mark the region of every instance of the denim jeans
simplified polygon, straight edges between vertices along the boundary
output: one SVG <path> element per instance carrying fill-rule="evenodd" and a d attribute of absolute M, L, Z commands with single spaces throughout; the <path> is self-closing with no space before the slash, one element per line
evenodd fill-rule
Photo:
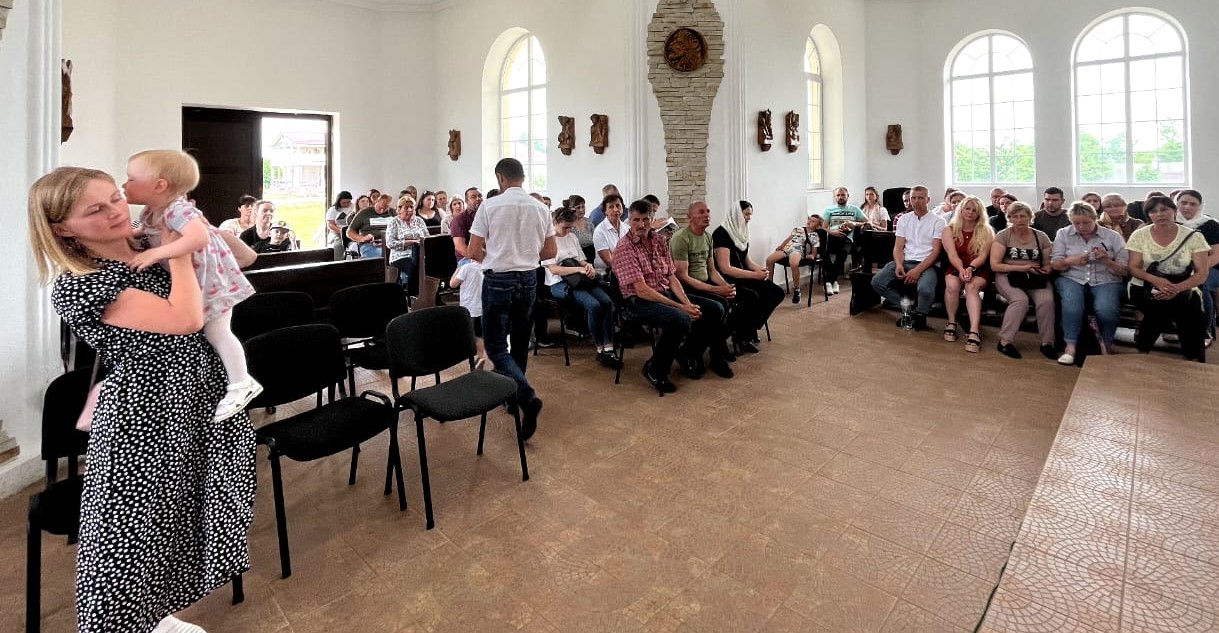
<path fill-rule="evenodd" d="M 535 270 L 514 272 L 499 272 L 485 271 L 482 292 L 483 311 L 482 320 L 486 353 L 496 371 L 517 381 L 517 402 L 524 404 L 534 399 L 536 394 L 525 376 L 527 366 L 533 307 L 536 297 L 537 274 Z M 511 337 L 511 354 L 507 346 Z"/>
<path fill-rule="evenodd" d="M 382 247 L 372 242 L 359 243 L 359 250 L 361 258 L 378 258 L 382 257 Z"/>
<path fill-rule="evenodd" d="M 613 304 L 608 294 L 598 285 L 589 290 L 582 289 L 573 291 L 566 282 L 561 281 L 549 287 L 552 295 L 556 300 L 563 301 L 572 293 L 574 300 L 585 310 L 589 332 L 595 344 L 599 346 L 613 344 Z"/>
<path fill-rule="evenodd" d="M 876 293 L 893 305 L 900 305 L 903 294 L 894 288 L 895 282 L 899 282 L 896 276 L 896 262 L 890 261 L 878 272 L 874 276 L 871 283 Z M 938 282 L 936 266 L 932 266 L 923 271 L 917 282 L 917 302 L 914 311 L 925 316 L 930 312 L 933 303 Z M 904 268 L 908 272 L 922 263 L 917 260 L 905 260 Z"/>
<path fill-rule="evenodd" d="M 689 315 L 680 309 L 664 304 L 645 300 L 635 296 L 626 299 L 626 309 L 629 316 L 651 327 L 659 328 L 661 332 L 651 360 L 651 374 L 657 377 L 668 377 L 672 363 L 683 340 L 690 330 L 693 321 Z M 670 298 L 675 298 L 669 293 Z"/>
<path fill-rule="evenodd" d="M 1083 285 L 1064 277 L 1059 276 L 1054 282 L 1061 308 L 1064 341 L 1071 346 L 1075 345 L 1079 339 L 1084 318 L 1085 296 L 1090 293 L 1093 301 L 1093 310 L 1096 315 L 1102 339 L 1107 348 L 1113 345 L 1119 317 L 1120 302 L 1125 290 L 1125 283 L 1108 283 L 1096 285 Z"/>

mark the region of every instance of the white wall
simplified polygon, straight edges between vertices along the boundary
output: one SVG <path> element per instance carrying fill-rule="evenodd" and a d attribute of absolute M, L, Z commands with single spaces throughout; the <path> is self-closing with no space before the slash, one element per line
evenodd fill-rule
<path fill-rule="evenodd" d="M 410 184 L 435 180 L 435 153 L 444 151 L 444 143 L 429 149 L 423 142 L 432 136 L 436 106 L 423 89 L 433 81 L 434 52 L 430 15 L 376 12 L 318 0 L 212 0 L 206 3 L 183 0 L 93 0 L 65 5 L 63 56 L 75 60 L 76 134 L 63 148 L 63 161 L 121 173 L 127 156 L 144 148 L 181 146 L 181 106 L 186 105 L 333 113 L 338 119 L 334 186 L 355 191 L 375 186 L 395 191 Z"/>
<path fill-rule="evenodd" d="M 744 198 L 754 205 L 755 212 L 750 225 L 752 258 L 759 263 L 796 225 L 802 225 L 809 211 L 819 211 L 832 204 L 831 189 L 842 184 L 850 188 L 860 201 L 867 182 L 866 158 L 862 150 L 867 106 L 864 81 L 866 53 L 864 1 L 734 0 L 738 5 L 731 12 L 734 21 L 725 26 L 738 32 L 729 35 L 729 45 L 740 47 L 740 63 L 726 66 L 726 75 L 739 74 L 743 101 L 742 112 L 733 112 L 722 87 L 713 116 L 708 197 L 715 212 L 714 225 L 723 219 L 722 210 Z M 806 83 L 803 65 L 806 41 L 815 25 L 826 25 L 837 41 L 842 60 L 840 71 L 825 67 L 827 155 L 824 189 L 809 191 L 807 181 L 809 154 Z M 756 118 L 759 110 L 771 109 L 775 142 L 771 150 L 763 153 L 756 143 Z M 801 144 L 798 151 L 790 154 L 785 145 L 784 116 L 792 109 L 801 115 Z M 733 179 L 724 170 L 726 152 L 743 155 L 744 178 L 739 191 L 731 191 L 724 185 Z M 734 131 L 730 115 L 740 116 L 740 125 Z M 828 61 L 831 51 L 822 50 L 823 63 Z M 841 82 L 838 97 L 833 96 L 836 82 Z M 840 118 L 841 126 L 831 124 L 831 118 Z M 724 14 L 726 1 L 719 1 Z"/>
<path fill-rule="evenodd" d="M 867 66 L 869 142 L 867 146 L 868 174 L 878 188 L 924 182 L 934 191 L 949 184 L 945 166 L 944 69 L 950 51 L 964 38 L 986 29 L 1008 30 L 1026 41 L 1033 57 L 1036 118 L 1037 185 L 1013 189 L 1020 199 L 1040 199 L 1039 191 L 1054 184 L 1077 196 L 1094 187 L 1073 187 L 1071 97 L 1071 52 L 1078 35 L 1100 15 L 1132 5 L 1113 0 L 1028 0 L 1018 3 L 995 0 L 928 0 L 920 3 L 903 0 L 867 0 L 869 54 Z M 1219 58 L 1219 43 L 1208 28 L 1219 21 L 1219 2 L 1190 0 L 1158 0 L 1147 5 L 1171 15 L 1184 26 L 1189 44 L 1193 183 L 1199 190 L 1214 190 L 1219 180 L 1219 118 L 1209 115 L 1211 105 L 1219 100 L 1219 77 L 1212 68 Z M 887 123 L 903 123 L 906 149 L 898 156 L 891 156 L 883 147 L 883 131 Z M 1141 199 L 1148 188 L 1104 187 Z M 988 196 L 989 187 L 969 187 L 969 192 Z"/>
<path fill-rule="evenodd" d="M 492 111 L 488 129 L 484 130 L 483 104 L 483 71 L 493 44 L 504 30 L 518 26 L 538 37 L 547 63 L 547 96 L 548 191 L 557 206 L 559 199 L 575 193 L 599 204 L 601 186 L 607 183 L 625 184 L 631 149 L 630 135 L 625 124 L 629 108 L 625 92 L 626 62 L 629 56 L 629 3 L 553 0 L 507 3 L 496 0 L 471 0 L 454 4 L 434 15 L 434 26 L 444 49 L 436 58 L 436 101 L 439 107 L 431 139 L 445 148 L 449 129 L 462 130 L 463 154 L 455 163 L 442 154 L 436 157 L 438 182 L 451 193 L 474 185 L 486 190 L 496 186 L 491 167 L 501 157 L 483 143 L 485 130 L 490 138 L 497 136 L 498 115 Z M 596 155 L 589 146 L 590 114 L 608 114 L 610 122 L 610 144 L 603 155 Z M 576 144 L 571 156 L 564 156 L 557 150 L 558 115 L 575 117 Z M 645 191 L 623 191 L 624 196 L 642 196 Z M 494 59 L 491 65 L 498 69 L 501 59 Z"/>
<path fill-rule="evenodd" d="M 37 478 L 42 468 L 39 452 L 41 402 L 42 389 L 56 373 L 58 351 L 48 292 L 38 284 L 36 268 L 29 248 L 22 246 L 28 234 L 25 194 L 33 180 L 53 166 L 58 138 L 58 61 L 55 54 L 59 3 L 55 1 L 18 3 L 10 13 L 0 46 L 0 94 L 4 95 L 0 115 L 0 139 L 4 139 L 5 149 L 0 152 L 0 206 L 8 211 L 8 228 L 13 240 L 8 248 L 0 249 L 0 297 L 5 297 L 4 329 L 0 336 L 0 384 L 4 384 L 5 396 L 0 399 L 0 416 L 5 431 L 19 442 L 20 453 L 17 459 L 0 466 L 0 497 L 7 496 Z"/>

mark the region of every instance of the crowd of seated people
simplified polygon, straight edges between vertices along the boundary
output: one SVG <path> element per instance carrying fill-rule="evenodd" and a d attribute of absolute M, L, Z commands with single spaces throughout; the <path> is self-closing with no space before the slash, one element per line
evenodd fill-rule
<path fill-rule="evenodd" d="M 915 330 L 929 329 L 926 320 L 933 301 L 941 298 L 948 316 L 943 333 L 946 341 L 956 341 L 961 330 L 957 324 L 960 297 L 964 294 L 969 327 L 966 331 L 966 352 L 977 352 L 981 345 L 982 293 L 996 291 L 1007 303 L 996 349 L 1010 358 L 1022 358 L 1014 341 L 1031 305 L 1035 312 L 1041 354 L 1065 365 L 1075 364 L 1081 339 L 1095 340 L 1101 354 L 1110 353 L 1114 344 L 1123 302 L 1134 306 L 1140 314 L 1134 340 L 1138 351 L 1146 354 L 1173 326 L 1184 358 L 1205 363 L 1205 352 L 1215 337 L 1215 293 L 1219 285 L 1219 222 L 1204 214 L 1201 192 L 1183 189 L 1166 196 L 1157 191 L 1135 204 L 1128 204 L 1119 194 L 1086 193 L 1080 200 L 1067 205 L 1062 188 L 1047 187 L 1037 212 L 1000 188 L 991 191 L 991 208 L 984 208 L 980 199 L 950 189 L 937 210 L 927 208 L 927 188 L 918 185 L 908 192 L 908 211 L 896 217 L 894 258 L 872 278 L 873 289 L 887 303 L 913 305 L 911 321 Z M 794 253 L 786 246 L 767 261 L 777 261 Z M 1061 350 L 1056 344 L 1056 315 L 1060 315 Z M 996 230 L 999 215 L 1004 228 Z"/>

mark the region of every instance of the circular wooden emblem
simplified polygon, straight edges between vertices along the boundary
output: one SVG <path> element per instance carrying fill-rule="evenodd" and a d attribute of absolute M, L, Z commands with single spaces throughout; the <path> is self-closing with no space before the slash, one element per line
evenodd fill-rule
<path fill-rule="evenodd" d="M 664 53 L 665 60 L 670 67 L 680 72 L 690 72 L 698 69 L 706 62 L 708 46 L 706 41 L 702 34 L 693 29 L 684 27 L 675 30 L 669 34 L 665 42 Z"/>

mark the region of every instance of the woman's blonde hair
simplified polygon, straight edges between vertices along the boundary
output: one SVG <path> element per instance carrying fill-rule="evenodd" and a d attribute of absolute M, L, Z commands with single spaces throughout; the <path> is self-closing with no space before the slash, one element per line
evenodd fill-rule
<path fill-rule="evenodd" d="M 1031 219 L 1033 216 L 1033 209 L 1026 203 L 1018 201 L 1010 202 L 1007 207 L 1005 215 L 1009 220 L 1014 214 L 1021 213 L 1027 214 Z"/>
<path fill-rule="evenodd" d="M 92 181 L 101 179 L 116 185 L 114 179 L 108 174 L 99 170 L 76 167 L 60 167 L 38 179 L 30 188 L 28 198 L 28 221 L 32 245 L 39 273 L 40 282 L 46 284 L 59 274 L 66 273 L 81 275 L 95 272 L 97 268 L 93 260 L 74 239 L 60 236 L 54 232 L 53 225 L 63 222 L 74 205 Z"/>
<path fill-rule="evenodd" d="M 200 180 L 200 173 L 198 164 L 194 158 L 184 152 L 177 150 L 145 150 L 130 156 L 129 162 L 138 160 L 151 169 L 156 178 L 165 180 L 171 193 L 178 195 L 184 195 L 196 188 Z"/>
<path fill-rule="evenodd" d="M 973 227 L 973 235 L 970 247 L 970 253 L 975 257 L 982 254 L 983 250 L 989 248 L 989 243 L 994 236 L 994 232 L 989 223 L 985 207 L 977 196 L 968 196 L 959 203 L 955 211 L 950 225 L 955 243 L 959 244 L 964 241 L 964 216 L 963 211 L 966 205 L 973 204 L 977 212 L 977 218 Z"/>
<path fill-rule="evenodd" d="M 400 197 L 397 202 L 397 208 L 401 208 L 409 203 L 411 207 L 416 207 L 416 201 L 413 197 L 408 194 L 405 194 Z"/>
<path fill-rule="evenodd" d="M 1071 206 L 1069 210 L 1069 217 L 1082 216 L 1087 217 L 1093 220 L 1098 219 L 1097 210 L 1092 207 L 1092 205 L 1081 200 L 1082 201 L 1075 201 Z"/>

